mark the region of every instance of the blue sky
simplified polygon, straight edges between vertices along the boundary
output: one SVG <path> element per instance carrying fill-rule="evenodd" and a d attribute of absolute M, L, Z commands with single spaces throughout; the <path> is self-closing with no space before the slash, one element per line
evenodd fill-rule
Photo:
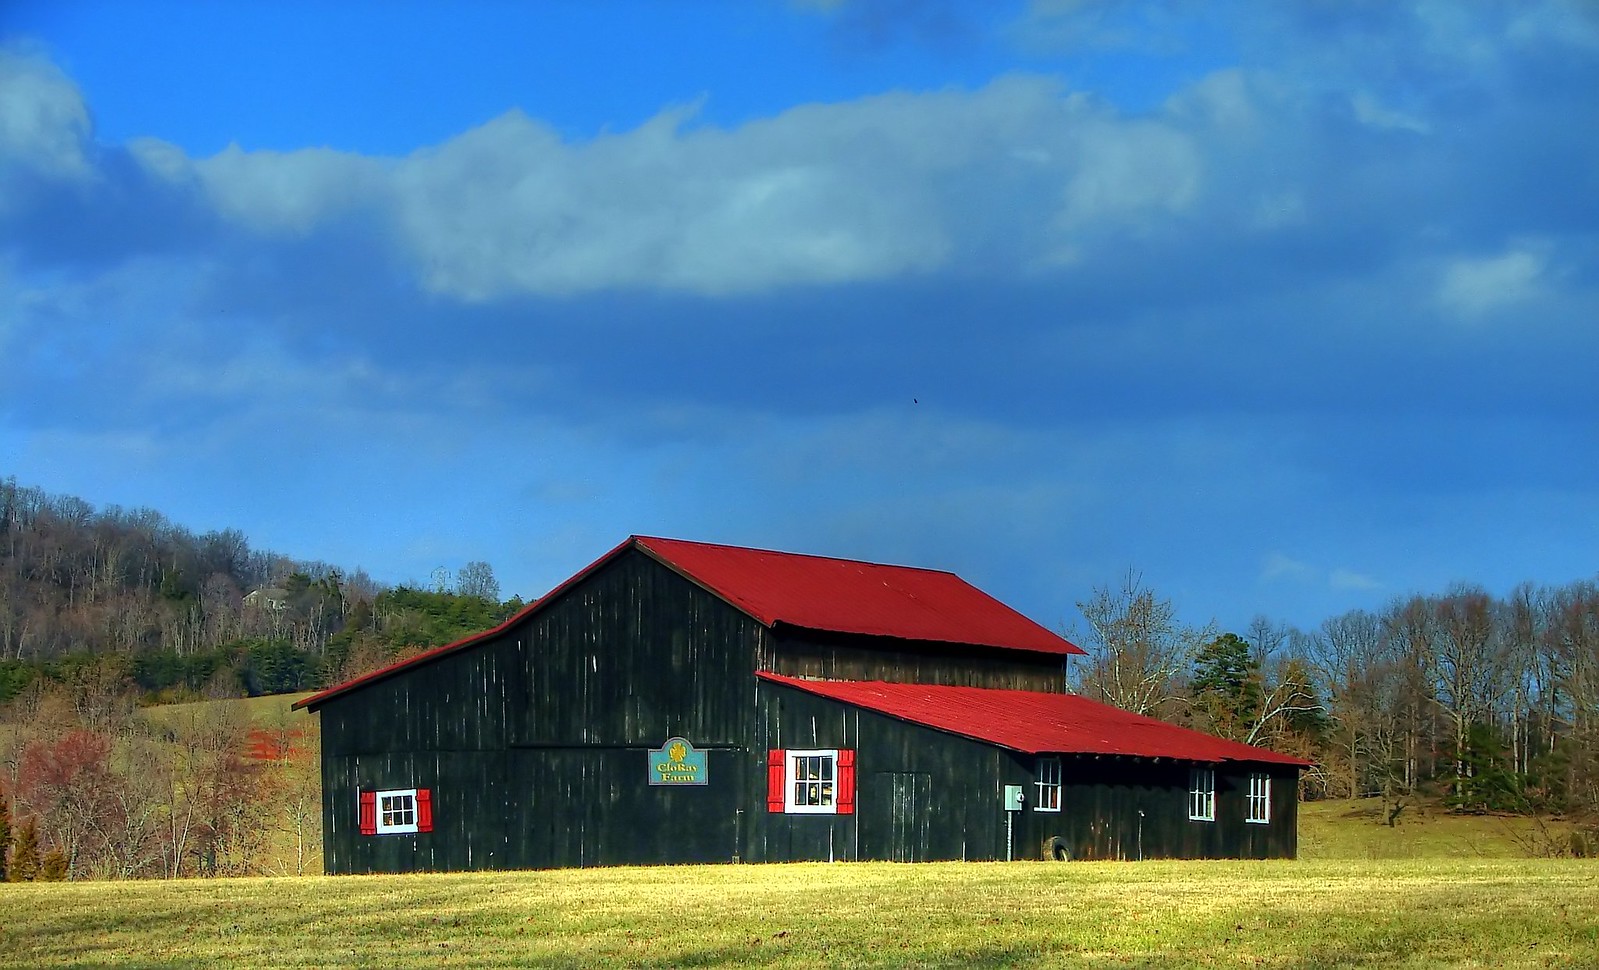
<path fill-rule="evenodd" d="M 1308 628 L 1339 612 L 1466 580 L 1493 589 L 1594 577 L 1599 561 L 1599 18 L 1586 3 L 1144 4 L 1086 2 L 514 3 L 9 3 L 0 19 L 0 474 L 95 503 L 154 507 L 193 529 L 241 528 L 257 546 L 406 581 L 487 559 L 508 593 L 540 594 L 632 532 L 949 568 L 1052 627 L 1081 624 L 1073 603 L 1135 569 L 1191 622 L 1240 629 L 1257 613 Z"/>

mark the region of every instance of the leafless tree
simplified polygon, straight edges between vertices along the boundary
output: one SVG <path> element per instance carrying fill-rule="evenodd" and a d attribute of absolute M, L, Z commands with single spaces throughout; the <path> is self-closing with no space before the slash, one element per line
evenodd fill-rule
<path fill-rule="evenodd" d="M 1118 587 L 1096 587 L 1088 599 L 1076 603 L 1091 631 L 1086 643 L 1092 655 L 1079 679 L 1078 689 L 1113 705 L 1140 714 L 1154 714 L 1175 699 L 1178 679 L 1190 664 L 1198 645 L 1213 636 L 1213 630 L 1189 628 L 1178 623 L 1171 603 L 1143 584 L 1140 575 L 1130 569 Z"/>

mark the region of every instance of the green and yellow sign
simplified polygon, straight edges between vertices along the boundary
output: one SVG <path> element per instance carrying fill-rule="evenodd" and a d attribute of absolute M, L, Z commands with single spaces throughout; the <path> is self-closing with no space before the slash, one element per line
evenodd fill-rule
<path fill-rule="evenodd" d="M 649 751 L 649 782 L 650 786 L 704 785 L 708 783 L 707 759 L 705 751 L 697 751 L 688 740 L 678 737 L 668 738 L 661 748 Z"/>

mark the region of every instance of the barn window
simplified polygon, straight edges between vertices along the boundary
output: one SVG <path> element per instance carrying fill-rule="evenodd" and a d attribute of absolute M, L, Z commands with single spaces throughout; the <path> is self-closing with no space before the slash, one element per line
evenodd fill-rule
<path fill-rule="evenodd" d="M 847 749 L 790 749 L 770 751 L 768 762 L 769 781 L 768 792 L 768 806 L 770 812 L 796 814 L 853 814 L 855 781 L 854 751 Z"/>
<path fill-rule="evenodd" d="M 1190 819 L 1200 821 L 1215 821 L 1215 777 L 1213 769 L 1205 768 L 1192 768 L 1190 775 Z"/>
<path fill-rule="evenodd" d="M 1062 766 L 1060 758 L 1038 758 L 1036 765 L 1036 796 L 1033 810 L 1040 812 L 1059 812 L 1061 808 L 1062 780 Z"/>
<path fill-rule="evenodd" d="M 361 835 L 388 835 L 430 832 L 433 828 L 431 789 L 411 789 L 364 791 L 359 792 L 359 818 Z"/>
<path fill-rule="evenodd" d="M 1246 818 L 1247 822 L 1264 824 L 1270 822 L 1270 777 L 1263 773 L 1250 774 Z"/>

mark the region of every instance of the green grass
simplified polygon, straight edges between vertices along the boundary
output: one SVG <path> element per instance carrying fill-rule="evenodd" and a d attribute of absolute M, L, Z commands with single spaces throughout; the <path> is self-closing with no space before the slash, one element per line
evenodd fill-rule
<path fill-rule="evenodd" d="M 178 719 L 192 716 L 199 711 L 225 710 L 245 723 L 254 724 L 268 724 L 286 721 L 296 726 L 315 727 L 315 719 L 301 712 L 290 712 L 291 705 L 315 692 L 300 692 L 289 694 L 267 695 L 259 697 L 196 701 L 174 704 L 156 705 L 142 709 L 142 714 L 153 723 L 172 723 Z"/>
<path fill-rule="evenodd" d="M 9 966 L 123 966 L 952 967 L 1132 966 L 1137 967 L 1590 967 L 1599 961 L 1599 868 L 1581 861 L 1437 860 L 1430 861 L 1003 864 L 826 864 L 610 869 L 525 873 L 0 886 L 0 963 Z"/>
<path fill-rule="evenodd" d="M 1383 824 L 1380 801 L 1373 799 L 1308 802 L 1299 805 L 1299 855 L 1304 860 L 1329 860 L 1526 858 L 1548 854 L 1548 849 L 1568 847 L 1571 825 L 1565 821 L 1506 815 L 1459 815 L 1425 802 L 1406 807 L 1392 827 Z"/>

